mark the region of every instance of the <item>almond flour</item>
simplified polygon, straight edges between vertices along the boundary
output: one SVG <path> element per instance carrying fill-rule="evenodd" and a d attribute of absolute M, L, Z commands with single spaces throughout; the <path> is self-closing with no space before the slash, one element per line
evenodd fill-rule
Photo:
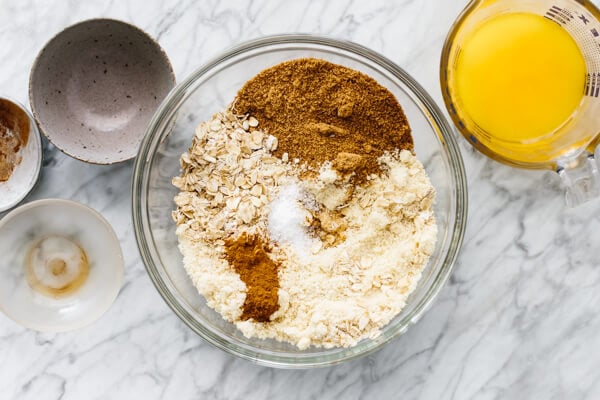
<path fill-rule="evenodd" d="M 345 240 L 336 246 L 325 248 L 323 244 L 313 248 L 311 256 L 303 257 L 295 250 L 297 238 L 279 243 L 278 258 L 286 260 L 286 266 L 280 272 L 280 309 L 270 324 L 261 324 L 251 321 L 238 322 L 237 326 L 248 337 L 273 338 L 290 342 L 303 349 L 312 345 L 325 348 L 354 346 L 361 339 L 378 337 L 381 328 L 390 322 L 405 306 L 407 298 L 416 286 L 422 271 L 434 249 L 437 235 L 437 228 L 432 209 L 434 191 L 422 166 L 410 151 L 403 151 L 397 154 L 384 155 L 379 160 L 384 173 L 358 189 L 350 201 L 340 210 L 348 226 L 345 231 Z M 330 186 L 340 182 L 317 182 L 317 194 L 330 191 Z M 281 232 L 270 232 L 271 237 L 282 237 Z"/>

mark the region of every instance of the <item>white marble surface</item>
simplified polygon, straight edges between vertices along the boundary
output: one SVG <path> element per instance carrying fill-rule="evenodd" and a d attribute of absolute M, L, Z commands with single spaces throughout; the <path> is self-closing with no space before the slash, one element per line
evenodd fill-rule
<path fill-rule="evenodd" d="M 225 354 L 198 338 L 168 309 L 147 277 L 135 244 L 130 215 L 131 162 L 109 167 L 88 165 L 67 157 L 47 144 L 41 183 L 27 200 L 52 197 L 74 199 L 98 209 L 111 222 L 120 238 L 126 261 L 125 285 L 112 309 L 92 327 L 68 334 L 42 334 L 24 329 L 0 314 L 0 399 L 251 399 L 274 398 L 297 399 L 387 399 L 600 399 L 600 200 L 571 211 L 565 208 L 560 184 L 554 174 L 514 170 L 486 159 L 475 152 L 460 138 L 470 189 L 470 212 L 464 247 L 451 279 L 428 314 L 405 335 L 370 357 L 336 367 L 307 371 L 284 371 L 260 367 Z M 409 72 L 442 104 L 438 80 L 439 56 L 445 34 L 467 0 L 311 1 L 231 1 L 153 0 L 81 2 L 73 1 L 0 1 L 0 92 L 26 102 L 28 73 L 37 52 L 53 34 L 68 25 L 90 17 L 113 17 L 132 22 L 157 37 L 171 58 L 178 80 L 229 46 L 261 35 L 285 32 L 322 33 L 358 42 L 386 55 Z"/>

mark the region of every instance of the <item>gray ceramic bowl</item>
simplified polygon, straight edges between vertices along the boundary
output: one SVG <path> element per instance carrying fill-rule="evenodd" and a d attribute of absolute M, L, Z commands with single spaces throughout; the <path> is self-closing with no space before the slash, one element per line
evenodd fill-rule
<path fill-rule="evenodd" d="M 54 145 L 67 154 L 83 161 L 100 164 L 108 164 L 134 158 L 148 123 L 161 102 L 174 85 L 175 79 L 168 57 L 157 42 L 139 28 L 120 21 L 108 19 L 94 19 L 81 22 L 65 29 L 50 40 L 37 56 L 30 75 L 29 95 L 34 117 L 40 129 Z"/>

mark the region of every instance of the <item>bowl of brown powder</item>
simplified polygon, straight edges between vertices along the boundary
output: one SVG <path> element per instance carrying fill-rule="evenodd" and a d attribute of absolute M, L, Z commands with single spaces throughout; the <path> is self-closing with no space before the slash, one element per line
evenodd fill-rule
<path fill-rule="evenodd" d="M 0 97 L 0 213 L 14 207 L 26 197 L 36 184 L 40 175 L 42 160 L 42 146 L 40 136 L 32 116 L 26 108 L 15 100 Z"/>
<path fill-rule="evenodd" d="M 335 364 L 371 353 L 403 333 L 422 316 L 449 276 L 462 241 L 466 217 L 466 185 L 462 161 L 451 128 L 434 102 L 412 78 L 389 60 L 359 45 L 315 36 L 291 35 L 264 38 L 241 45 L 196 71 L 172 92 L 152 119 L 135 165 L 133 185 L 133 220 L 139 248 L 150 277 L 169 306 L 193 330 L 215 346 L 246 359 L 275 367 L 309 367 Z"/>

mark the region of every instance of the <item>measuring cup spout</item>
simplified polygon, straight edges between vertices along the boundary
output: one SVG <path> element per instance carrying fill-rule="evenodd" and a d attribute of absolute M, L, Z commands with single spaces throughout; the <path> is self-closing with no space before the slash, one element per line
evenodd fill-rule
<path fill-rule="evenodd" d="M 599 167 L 600 153 L 600 146 L 597 147 L 595 155 L 586 152 L 577 159 L 559 166 L 557 171 L 562 180 L 566 190 L 566 202 L 568 207 L 575 207 L 598 197 L 600 197 L 600 171 Z"/>

